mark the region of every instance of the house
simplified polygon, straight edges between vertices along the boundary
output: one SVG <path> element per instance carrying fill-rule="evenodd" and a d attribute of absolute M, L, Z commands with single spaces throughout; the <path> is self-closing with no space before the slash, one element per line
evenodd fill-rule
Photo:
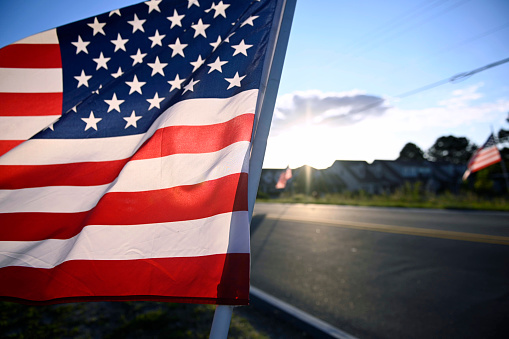
<path fill-rule="evenodd" d="M 349 192 L 363 191 L 372 194 L 390 193 L 406 184 L 420 182 L 425 190 L 436 193 L 448 190 L 453 192 L 457 192 L 461 183 L 461 177 L 465 170 L 466 166 L 446 163 L 436 163 L 428 161 L 418 161 L 376 160 L 371 163 L 364 161 L 337 160 L 328 168 L 320 170 L 308 166 L 304 166 L 293 170 L 293 176 L 286 190 L 292 190 L 296 192 L 309 193 L 315 191 L 320 193 Z M 276 190 L 275 185 L 280 174 L 285 169 L 263 169 L 261 177 L 259 190 L 271 195 L 278 194 L 283 190 Z"/>

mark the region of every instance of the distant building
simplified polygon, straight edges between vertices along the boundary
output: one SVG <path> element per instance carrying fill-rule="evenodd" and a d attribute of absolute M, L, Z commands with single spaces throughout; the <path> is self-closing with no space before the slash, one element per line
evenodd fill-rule
<path fill-rule="evenodd" d="M 461 178 L 466 168 L 464 165 L 457 165 L 446 163 L 436 163 L 428 161 L 406 161 L 376 160 L 371 164 L 364 161 L 357 161 L 337 160 L 328 168 L 320 170 L 305 166 L 293 170 L 293 177 L 285 191 L 308 193 L 315 191 L 320 193 L 353 192 L 364 191 L 371 194 L 389 193 L 408 182 L 413 183 L 420 182 L 427 191 L 434 192 L 448 191 L 457 192 L 461 183 Z M 263 169 L 260 181 L 259 190 L 270 195 L 278 195 L 282 190 L 277 190 L 275 186 L 280 174 L 285 169 Z"/>

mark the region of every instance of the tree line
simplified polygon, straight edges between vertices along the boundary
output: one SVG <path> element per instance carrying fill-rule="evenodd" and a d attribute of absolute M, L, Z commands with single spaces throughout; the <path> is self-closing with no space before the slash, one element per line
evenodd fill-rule
<path fill-rule="evenodd" d="M 415 144 L 410 142 L 405 145 L 400 152 L 399 157 L 395 160 L 410 161 L 422 161 L 426 160 L 434 162 L 443 162 L 455 164 L 462 164 L 466 165 L 473 154 L 478 148 L 478 146 L 465 137 L 458 137 L 451 135 L 447 136 L 440 136 L 428 150 L 424 151 Z M 509 144 L 509 130 L 500 129 L 496 135 L 498 138 L 500 144 Z M 505 162 L 509 161 L 509 147 L 503 147 L 501 150 L 499 145 L 499 150 L 504 161 Z"/>

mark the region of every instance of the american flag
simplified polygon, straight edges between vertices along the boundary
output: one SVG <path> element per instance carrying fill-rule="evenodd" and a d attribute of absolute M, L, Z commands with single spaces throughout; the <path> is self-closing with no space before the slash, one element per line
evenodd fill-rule
<path fill-rule="evenodd" d="M 283 171 L 280 175 L 275 187 L 277 189 L 283 189 L 286 187 L 287 181 L 291 179 L 292 177 L 292 171 L 288 166 L 285 171 Z"/>
<path fill-rule="evenodd" d="M 156 300 L 236 305 L 248 303 L 250 254 L 247 187 L 252 128 L 270 34 L 275 25 L 276 1 L 216 1 L 204 0 L 170 1 L 152 0 L 46 31 L 0 49 L 0 147 L 3 154 L 0 159 L 0 296 L 5 300 L 40 302 L 103 300 Z"/>
<path fill-rule="evenodd" d="M 483 146 L 478 149 L 472 156 L 468 163 L 467 168 L 463 176 L 463 180 L 466 180 L 471 173 L 475 172 L 501 161 L 501 156 L 496 144 L 493 134 L 492 133 Z"/>

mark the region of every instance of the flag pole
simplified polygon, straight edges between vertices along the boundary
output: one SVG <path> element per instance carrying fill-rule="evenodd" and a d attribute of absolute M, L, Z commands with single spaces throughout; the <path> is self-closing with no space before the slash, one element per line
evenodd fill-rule
<path fill-rule="evenodd" d="M 505 181 L 507 192 L 508 194 L 509 192 L 509 181 L 507 171 L 505 164 L 504 159 L 502 156 L 502 155 L 498 149 L 499 140 L 497 135 L 494 133 L 493 126 L 491 127 L 492 131 L 492 134 L 494 138 L 495 142 L 495 146 L 499 152 L 501 157 L 501 165 L 503 174 Z"/>
<path fill-rule="evenodd" d="M 268 49 L 265 59 L 258 97 L 253 128 L 248 181 L 248 209 L 249 221 L 251 221 L 254 205 L 256 198 L 269 131 L 276 99 L 290 32 L 294 12 L 297 0 L 284 0 L 279 2 L 274 19 L 274 27 L 271 32 Z M 218 305 L 216 308 L 209 339 L 226 339 L 228 334 L 233 308 L 233 306 L 225 305 Z"/>

